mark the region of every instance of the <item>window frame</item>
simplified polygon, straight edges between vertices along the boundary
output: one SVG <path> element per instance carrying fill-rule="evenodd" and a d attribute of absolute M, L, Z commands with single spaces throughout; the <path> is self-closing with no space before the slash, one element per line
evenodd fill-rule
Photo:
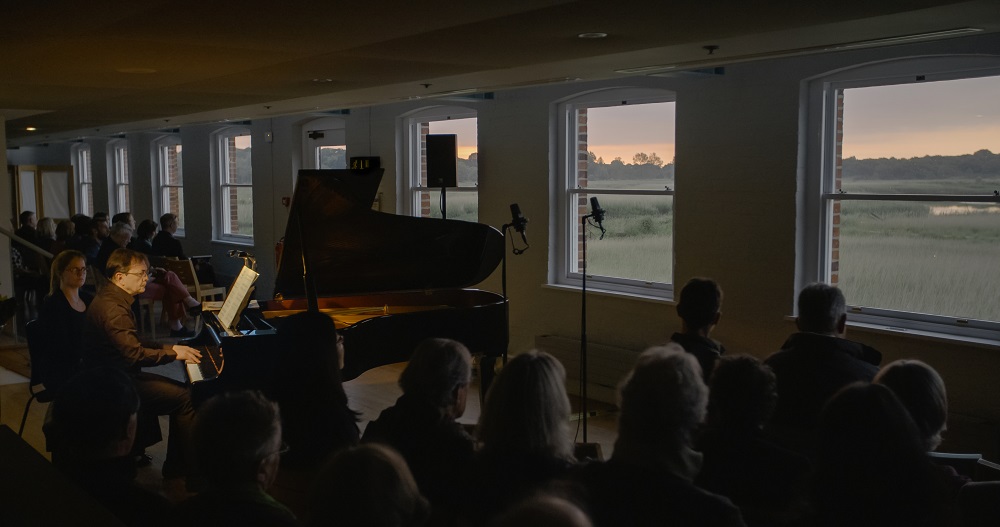
<path fill-rule="evenodd" d="M 167 165 L 167 158 L 164 154 L 166 149 L 175 146 L 182 146 L 181 136 L 170 134 L 155 139 L 151 142 L 153 166 L 153 184 L 155 191 L 154 202 L 157 209 L 157 216 L 161 218 L 164 213 L 172 212 L 166 202 L 165 197 L 171 188 L 178 189 L 179 202 L 178 207 L 178 228 L 174 235 L 178 237 L 185 237 L 185 227 L 184 201 L 183 170 L 179 166 L 179 184 L 169 184 L 167 176 L 169 169 Z"/>
<path fill-rule="evenodd" d="M 401 214 L 421 217 L 420 193 L 438 191 L 438 187 L 426 187 L 421 184 L 421 123 L 472 118 L 477 120 L 478 131 L 478 109 L 470 107 L 457 105 L 425 107 L 402 116 L 403 141 L 404 149 L 402 159 L 404 177 L 399 179 L 401 188 L 397 194 L 398 207 Z M 450 194 L 475 192 L 478 197 L 479 183 L 474 186 L 460 187 L 451 187 L 446 190 Z M 477 152 L 478 150 L 478 133 L 477 135 Z"/>
<path fill-rule="evenodd" d="M 832 249 L 835 201 L 978 202 L 1000 203 L 1000 197 L 983 194 L 936 194 L 836 193 L 836 172 L 837 92 L 852 88 L 898 85 L 993 76 L 1000 75 L 1000 57 L 953 55 L 929 57 L 913 57 L 876 62 L 817 76 L 803 81 L 806 122 L 802 129 L 802 141 L 805 145 L 803 177 L 800 182 L 804 191 L 800 193 L 798 218 L 796 292 L 811 282 L 829 282 L 833 270 Z M 895 331 L 910 331 L 968 339 L 997 339 L 1000 321 L 986 321 L 853 305 L 848 297 L 848 321 L 850 325 Z"/>
<path fill-rule="evenodd" d="M 92 150 L 90 145 L 85 143 L 79 143 L 72 146 L 72 159 L 73 159 L 75 191 L 77 195 L 76 204 L 76 213 L 81 213 L 90 216 L 94 214 L 93 187 L 92 160 Z"/>
<path fill-rule="evenodd" d="M 325 147 L 342 147 L 345 151 L 345 169 L 349 163 L 346 135 L 347 121 L 339 117 L 325 117 L 310 121 L 302 125 L 303 169 L 320 169 L 320 148 Z M 322 133 L 324 137 L 311 137 L 317 132 Z"/>
<path fill-rule="evenodd" d="M 227 164 L 227 139 L 234 137 L 251 136 L 251 157 L 253 149 L 253 135 L 250 126 L 230 126 L 215 131 L 211 136 L 211 147 L 213 182 L 212 188 L 213 196 L 213 236 L 215 241 L 249 246 L 254 244 L 254 234 L 234 234 L 227 231 L 228 220 L 227 197 L 229 188 L 250 188 L 252 196 L 253 182 L 253 176 L 251 167 L 250 183 L 233 183 L 227 181 L 229 172 Z M 253 199 L 251 199 L 251 216 L 253 213 Z"/>
<path fill-rule="evenodd" d="M 577 255 L 580 224 L 577 203 L 581 194 L 592 196 L 622 195 L 637 196 L 669 196 L 676 201 L 676 193 L 672 187 L 661 190 L 643 190 L 589 189 L 578 186 L 576 113 L 578 109 L 672 102 L 677 103 L 677 92 L 662 88 L 618 87 L 597 90 L 571 96 L 556 103 L 555 112 L 557 123 L 557 161 L 554 194 L 556 217 L 550 260 L 551 264 L 549 281 L 551 285 L 578 288 L 582 286 L 584 274 L 570 268 Z M 673 297 L 674 280 L 672 275 L 670 282 L 657 282 L 592 274 L 588 269 L 586 276 L 588 289 L 615 294 L 622 294 L 670 301 Z M 588 244 L 592 238 L 592 229 L 587 228 Z M 676 263 L 676 249 L 671 251 L 671 259 Z"/>
<path fill-rule="evenodd" d="M 114 207 L 113 214 L 125 212 L 130 212 L 131 202 L 130 170 L 128 141 L 124 138 L 109 141 L 108 145 L 109 165 L 108 164 L 110 186 L 113 193 L 111 203 Z"/>

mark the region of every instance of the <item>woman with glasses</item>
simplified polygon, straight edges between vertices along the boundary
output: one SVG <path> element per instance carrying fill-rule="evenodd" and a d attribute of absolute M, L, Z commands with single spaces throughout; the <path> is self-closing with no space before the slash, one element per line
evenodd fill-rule
<path fill-rule="evenodd" d="M 44 351 L 41 355 L 46 364 L 41 365 L 47 373 L 44 381 L 46 388 L 58 390 L 68 379 L 80 369 L 80 352 L 79 348 L 86 319 L 85 312 L 93 296 L 81 289 L 87 277 L 87 267 L 84 253 L 74 250 L 66 250 L 55 256 L 51 265 L 50 293 L 45 297 L 38 321 L 43 325 L 43 331 L 38 333 L 45 335 L 46 342 L 41 344 Z"/>

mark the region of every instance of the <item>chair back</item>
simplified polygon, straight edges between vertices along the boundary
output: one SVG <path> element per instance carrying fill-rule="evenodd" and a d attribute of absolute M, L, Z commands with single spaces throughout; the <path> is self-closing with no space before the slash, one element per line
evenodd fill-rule
<path fill-rule="evenodd" d="M 49 363 L 50 359 L 46 353 L 48 338 L 43 324 L 40 320 L 36 319 L 26 323 L 26 332 L 30 364 L 30 379 L 29 388 L 36 386 L 40 384 L 44 384 L 49 370 Z"/>
<path fill-rule="evenodd" d="M 192 262 L 189 260 L 181 260 L 165 259 L 162 263 L 164 268 L 175 273 L 183 284 L 187 287 L 189 291 L 194 295 L 200 287 L 194 269 Z"/>

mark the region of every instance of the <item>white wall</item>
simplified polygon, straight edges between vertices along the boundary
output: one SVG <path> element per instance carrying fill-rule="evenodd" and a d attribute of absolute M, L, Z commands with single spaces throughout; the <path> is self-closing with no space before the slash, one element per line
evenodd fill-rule
<path fill-rule="evenodd" d="M 676 267 L 675 284 L 694 276 L 714 276 L 725 290 L 724 315 L 715 335 L 732 352 L 765 356 L 777 349 L 794 327 L 785 317 L 792 314 L 795 291 L 796 199 L 799 157 L 800 90 L 804 79 L 832 70 L 895 57 L 942 53 L 981 53 L 1000 49 L 1000 38 L 988 36 L 888 48 L 779 59 L 729 66 L 723 76 L 625 79 L 617 82 L 581 83 L 506 91 L 475 104 L 479 118 L 480 221 L 497 227 L 509 220 L 508 204 L 518 202 L 529 220 L 530 251 L 508 260 L 512 353 L 531 348 L 535 336 L 549 334 L 575 337 L 579 331 L 579 292 L 546 287 L 551 236 L 548 224 L 554 156 L 551 146 L 553 106 L 558 100 L 589 89 L 621 85 L 662 87 L 677 92 L 675 235 Z M 301 165 L 301 124 L 318 116 L 306 115 L 253 121 L 255 250 L 262 274 L 258 298 L 270 297 L 274 271 L 273 246 L 283 234 L 287 215 L 280 198 L 291 195 L 294 174 Z M 916 356 L 937 368 L 948 383 L 953 410 L 1000 422 L 1000 383 L 993 381 L 993 372 L 1000 371 L 1000 350 L 903 336 L 855 332 L 852 337 L 880 348 L 887 360 Z M 671 303 L 595 294 L 588 299 L 590 340 L 636 350 L 667 339 L 679 326 Z M 232 273 L 240 263 L 223 257 L 231 245 L 211 241 L 211 191 L 209 137 L 216 125 L 182 127 L 187 226 L 186 251 L 191 254 L 214 253 L 220 271 Z M 386 170 L 382 186 L 385 211 L 395 210 L 399 116 L 429 103 L 416 101 L 352 110 L 346 118 L 348 155 L 379 155 Z M 500 291 L 499 271 L 480 287 Z M 136 210 L 153 210 L 139 202 L 152 198 L 132 196 Z M 21 149 L 10 155 L 20 161 L 30 149 Z M 41 159 L 44 149 L 30 150 Z M 95 165 L 94 176 L 106 173 Z M 95 149 L 94 161 L 104 157 Z M 264 141 L 270 131 L 274 142 Z"/>

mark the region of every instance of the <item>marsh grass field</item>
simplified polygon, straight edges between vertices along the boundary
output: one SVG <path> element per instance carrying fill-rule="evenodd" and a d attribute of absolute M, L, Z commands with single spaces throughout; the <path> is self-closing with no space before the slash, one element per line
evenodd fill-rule
<path fill-rule="evenodd" d="M 993 321 L 1000 320 L 1000 203 L 874 201 L 841 200 L 839 284 L 852 305 Z M 606 237 L 600 241 L 598 229 L 588 226 L 588 274 L 627 278 L 651 282 L 671 282 L 673 278 L 673 197 L 600 195 L 600 203 L 607 212 L 605 221 Z M 1000 180 L 977 180 L 844 182 L 844 187 L 854 193 L 905 193 L 940 194 L 1000 188 Z M 449 218 L 478 221 L 478 201 L 476 193 L 448 193 Z M 635 181 L 602 182 L 602 188 L 629 188 Z M 432 201 L 437 218 L 437 195 L 434 191 Z"/>

